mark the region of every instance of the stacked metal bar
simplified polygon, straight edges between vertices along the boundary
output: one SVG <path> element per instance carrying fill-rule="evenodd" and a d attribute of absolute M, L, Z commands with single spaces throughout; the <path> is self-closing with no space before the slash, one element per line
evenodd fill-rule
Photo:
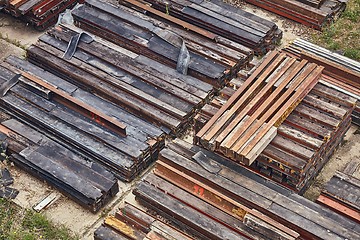
<path fill-rule="evenodd" d="M 186 235 L 175 228 L 170 226 L 160 219 L 158 220 L 142 210 L 128 203 L 126 203 L 114 216 L 110 216 L 106 218 L 102 226 L 99 227 L 94 233 L 94 240 L 125 239 L 165 239 L 188 240 L 193 239 Z"/>
<path fill-rule="evenodd" d="M 6 145 L 6 153 L 15 164 L 26 171 L 47 182 L 84 207 L 94 212 L 96 212 L 110 200 L 118 191 L 118 184 L 115 176 L 96 163 L 91 163 L 77 151 L 65 147 L 42 134 L 38 131 L 14 119 L 9 118 L 5 113 L 1 112 L 0 132 L 6 139 L 2 138 L 2 146 Z"/>
<path fill-rule="evenodd" d="M 356 239 L 360 237 L 358 224 L 294 193 L 288 191 L 270 183 L 254 174 L 214 153 L 177 139 L 175 143 L 171 143 L 161 151 L 154 172 L 145 177 L 133 191 L 139 203 L 149 209 L 149 213 L 156 218 L 165 218 L 167 222 L 197 239 Z"/>
<path fill-rule="evenodd" d="M 216 41 L 221 39 L 226 38 L 253 49 L 257 55 L 261 55 L 274 48 L 282 36 L 282 31 L 273 23 L 247 12 L 234 7 L 219 0 L 206 1 L 184 0 L 173 0 L 169 1 L 157 0 L 148 0 L 144 1 L 132 0 L 121 0 L 120 3 L 132 7 L 141 11 L 145 11 L 150 15 L 160 19 L 168 21 L 188 29 L 194 31 L 199 27 L 208 31 L 204 35 Z"/>
<path fill-rule="evenodd" d="M 319 82 L 310 92 L 277 129 L 277 134 L 264 149 L 249 168 L 278 182 L 300 193 L 305 191 L 311 179 L 315 177 L 317 173 L 327 161 L 334 150 L 338 146 L 351 123 L 351 114 L 355 106 L 356 99 L 326 86 Z M 231 80 L 229 86 L 220 91 L 220 96 L 213 99 L 210 103 L 205 105 L 195 117 L 195 131 L 199 132 L 203 127 L 226 103 L 230 97 L 237 93 L 235 89 L 241 88 L 246 80 L 256 68 L 248 72 L 244 71 L 240 72 L 237 78 Z M 324 74 L 320 78 L 321 83 L 324 78 Z"/>
<path fill-rule="evenodd" d="M 250 166 L 276 135 L 278 127 L 309 92 L 317 82 L 323 69 L 315 64 L 308 64 L 306 60 L 298 61 L 294 58 L 286 56 L 286 54 L 273 51 L 251 75 L 210 120 L 196 135 L 195 141 L 207 148 L 221 153 L 230 158 Z"/>
<path fill-rule="evenodd" d="M 63 58 L 69 43 L 73 37 L 78 36 L 80 29 L 75 28 L 71 29 L 59 26 L 41 37 L 39 42 L 28 49 L 28 57 L 30 61 L 67 80 L 78 86 L 81 86 L 118 105 L 160 127 L 167 133 L 177 134 L 182 132 L 189 124 L 195 110 L 203 105 L 212 94 L 213 88 L 212 86 L 198 79 L 178 73 L 177 71 L 141 55 L 136 54 L 120 47 L 108 43 L 100 39 L 87 43 L 80 41 L 73 57 L 69 59 Z"/>
<path fill-rule="evenodd" d="M 131 114 L 125 110 L 102 98 L 77 86 L 26 61 L 15 57 L 9 57 L 4 65 L 14 73 L 20 74 L 19 81 L 9 85 L 13 78 L 1 88 L 2 92 L 0 102 L 1 107 L 5 109 L 12 115 L 19 119 L 29 126 L 36 128 L 47 134 L 56 141 L 65 144 L 71 149 L 75 149 L 91 159 L 96 161 L 112 172 L 123 181 L 131 181 L 144 168 L 148 166 L 150 162 L 157 158 L 158 152 L 164 145 L 163 131 L 147 122 Z M 4 74 L 10 70 L 3 69 L 0 74 Z"/>
<path fill-rule="evenodd" d="M 72 13 L 76 25 L 83 29 L 108 40 L 137 54 L 139 54 L 171 67 L 179 69 L 178 66 L 183 61 L 179 57 L 187 51 L 189 55 L 186 65 L 186 73 L 207 82 L 217 87 L 223 86 L 230 77 L 232 75 L 245 66 L 252 57 L 252 50 L 237 43 L 224 38 L 218 40 L 211 39 L 196 32 L 188 31 L 181 27 L 173 23 L 166 23 L 147 16 L 124 6 L 115 7 L 107 3 L 95 0 L 89 0 L 84 3 L 86 4 L 73 10 Z M 211 34 L 205 30 L 199 29 L 200 32 L 205 32 Z M 185 45 L 186 50 L 183 49 Z"/>
<path fill-rule="evenodd" d="M 325 67 L 324 71 L 325 75 L 322 83 L 339 91 L 358 99 L 357 105 L 352 115 L 353 123 L 360 125 L 360 63 L 338 54 L 301 39 L 297 39 L 288 47 L 283 50 L 301 59 L 307 59 L 308 61 L 316 63 Z"/>
<path fill-rule="evenodd" d="M 317 201 L 317 202 L 346 217 L 356 222 L 360 223 L 360 179 L 352 175 L 359 166 L 359 161 L 354 159 L 353 161 L 349 162 L 348 166 L 342 171 L 337 171 L 333 177 L 325 185 Z"/>
<path fill-rule="evenodd" d="M 2 0 L 0 3 L 0 10 L 2 7 L 4 11 L 16 17 L 19 17 L 30 23 L 34 26 L 39 29 L 44 29 L 56 23 L 57 20 L 60 13 L 66 9 L 71 8 L 77 3 L 83 1 L 75 0 Z"/>
<path fill-rule="evenodd" d="M 347 0 L 314 0 L 316 1 L 308 0 L 244 0 L 247 2 L 275 13 L 308 26 L 312 27 L 316 29 L 321 30 L 325 26 L 330 23 L 336 20 L 346 7 Z"/>

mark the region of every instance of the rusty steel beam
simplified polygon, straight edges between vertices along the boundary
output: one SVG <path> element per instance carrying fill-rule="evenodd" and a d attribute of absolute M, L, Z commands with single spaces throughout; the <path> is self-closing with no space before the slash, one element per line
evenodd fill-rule
<path fill-rule="evenodd" d="M 83 102 L 64 91 L 55 87 L 52 85 L 46 82 L 27 72 L 20 70 L 21 74 L 25 77 L 49 90 L 53 92 L 59 96 L 73 103 L 77 106 L 86 110 L 90 113 L 90 117 L 95 121 L 101 124 L 104 123 L 114 129 L 119 133 L 124 136 L 126 136 L 126 125 L 120 122 L 115 118 L 114 117 L 110 117 L 97 109 L 84 102 Z"/>

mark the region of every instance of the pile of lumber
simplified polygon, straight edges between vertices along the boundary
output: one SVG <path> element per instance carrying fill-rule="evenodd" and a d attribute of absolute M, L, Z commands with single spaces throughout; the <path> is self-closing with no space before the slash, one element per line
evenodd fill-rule
<path fill-rule="evenodd" d="M 339 16 L 346 8 L 346 4 L 348 0 L 244 0 L 247 2 L 262 8 L 298 22 L 316 29 L 321 30 L 323 27 L 336 20 Z"/>
<path fill-rule="evenodd" d="M 173 0 L 169 1 L 159 0 L 148 0 L 144 1 L 134 0 L 120 0 L 121 4 L 132 7 L 141 11 L 145 11 L 151 16 L 167 21 L 185 28 L 199 33 L 199 28 L 206 29 L 201 34 L 213 40 L 217 41 L 224 38 L 229 39 L 250 48 L 254 50 L 255 54 L 261 55 L 274 48 L 280 40 L 282 36 L 282 31 L 273 23 L 253 14 L 234 7 L 220 0 L 202 0 L 198 1 L 192 0 Z"/>
<path fill-rule="evenodd" d="M 7 67 L 1 69 L 0 74 L 5 81 L 1 88 L 0 106 L 13 116 L 29 126 L 37 129 L 57 141 L 83 154 L 90 159 L 99 163 L 123 180 L 128 182 L 138 175 L 141 170 L 149 165 L 157 156 L 159 151 L 164 145 L 164 135 L 163 131 L 149 123 L 131 114 L 125 110 L 104 99 L 38 67 L 27 61 L 11 56 L 2 65 Z"/>
<path fill-rule="evenodd" d="M 105 219 L 103 225 L 98 228 L 94 233 L 94 240 L 107 240 L 114 239 L 112 240 L 125 239 L 165 239 L 188 240 L 193 239 L 175 228 L 170 226 L 163 221 L 165 220 L 157 219 L 144 211 L 127 202 L 114 216 L 110 216 Z"/>
<path fill-rule="evenodd" d="M 77 3 L 83 1 L 75 0 L 0 0 L 0 10 L 2 9 L 13 16 L 18 17 L 31 24 L 35 27 L 39 29 L 44 29 L 56 23 L 59 15 L 61 13 L 66 9 L 71 8 Z"/>
<path fill-rule="evenodd" d="M 360 179 L 353 175 L 359 170 L 360 163 L 358 159 L 351 161 L 343 171 L 337 171 L 333 177 L 325 185 L 317 201 L 317 202 L 346 217 L 356 222 L 360 223 Z"/>
<path fill-rule="evenodd" d="M 268 143 L 262 146 L 263 149 L 256 158 L 253 164 L 248 167 L 249 168 L 280 183 L 281 183 L 297 192 L 301 193 L 305 191 L 311 179 L 315 177 L 318 172 L 327 161 L 336 147 L 338 146 L 351 123 L 351 114 L 355 106 L 356 99 L 352 97 L 328 87 L 322 83 L 325 76 L 322 74 L 319 79 L 320 82 L 316 84 L 310 92 L 277 128 L 277 135 L 271 140 L 267 139 Z M 210 119 L 218 113 L 220 109 L 224 107 L 232 96 L 238 92 L 234 89 L 241 89 L 244 85 L 254 69 L 246 73 L 239 73 L 237 78 L 230 81 L 230 84 L 221 91 L 219 96 L 213 99 L 210 103 L 205 105 L 195 117 L 195 124 L 194 128 L 198 136 L 201 130 Z M 200 144 L 212 150 L 217 141 L 212 140 L 205 142 L 203 139 L 197 138 L 196 141 Z M 217 151 L 225 155 L 228 153 L 220 146 Z M 229 118 L 234 122 L 237 118 Z M 266 58 L 262 64 L 266 64 L 267 58 Z M 244 131 L 240 126 L 238 131 Z M 248 104 L 244 106 L 253 107 Z"/>
<path fill-rule="evenodd" d="M 358 101 L 352 115 L 353 123 L 360 125 L 360 63 L 348 58 L 301 39 L 296 39 L 291 45 L 284 49 L 287 53 L 292 54 L 300 59 L 304 59 L 318 64 L 324 66 L 324 79 L 322 83 L 339 91 L 358 99 Z"/>
<path fill-rule="evenodd" d="M 232 75 L 245 66 L 252 57 L 253 51 L 246 47 L 231 40 L 224 38 L 209 38 L 208 35 L 215 35 L 203 29 L 197 28 L 198 32 L 189 31 L 173 23 L 164 22 L 148 16 L 124 6 L 115 6 L 96 0 L 87 0 L 84 5 L 80 6 L 72 11 L 72 15 L 77 26 L 89 32 L 106 39 L 136 54 L 142 55 L 172 68 L 179 69 L 181 65 L 187 70 L 181 73 L 195 77 L 211 84 L 217 87 L 222 87 Z M 189 58 L 181 58 L 186 55 Z"/>
<path fill-rule="evenodd" d="M 86 90 L 94 93 L 146 120 L 163 129 L 166 133 L 170 133 L 175 135 L 180 133 L 189 126 L 191 118 L 195 110 L 203 105 L 212 94 L 213 90 L 212 86 L 196 78 L 178 73 L 175 69 L 170 68 L 146 57 L 127 50 L 95 37 L 90 43 L 79 41 L 74 54 L 70 59 L 66 57 L 68 47 L 76 37 L 80 36 L 82 30 L 74 27 L 71 29 L 64 26 L 58 26 L 42 36 L 37 44 L 30 47 L 27 52 L 29 60 L 58 76 Z M 134 127 L 140 125 L 135 123 Z"/>
<path fill-rule="evenodd" d="M 133 191 L 138 202 L 145 207 L 154 218 L 163 219 L 168 223 L 196 239 L 359 239 L 360 225 L 323 207 L 279 186 L 275 185 L 235 164 L 209 151 L 177 139 L 174 143 L 170 143 L 167 148 L 162 150 L 154 171 L 146 176 Z M 137 220 L 140 215 L 136 215 Z"/>
<path fill-rule="evenodd" d="M 306 60 L 298 61 L 294 58 L 288 56 L 284 53 L 280 53 L 273 51 L 230 98 L 200 131 L 196 135 L 195 142 L 199 143 L 209 149 L 220 152 L 232 159 L 250 166 L 273 138 L 276 136 L 277 128 L 310 91 L 317 82 L 323 69 L 315 64 L 309 64 Z"/>
<path fill-rule="evenodd" d="M 33 175 L 47 182 L 84 207 L 94 212 L 96 212 L 110 200 L 119 191 L 117 180 L 115 176 L 96 163 L 91 163 L 77 151 L 67 148 L 47 137 L 35 129 L 7 116 L 1 111 L 0 132 L 2 136 L 2 145 L 7 145 L 6 153 L 9 157 L 9 160 L 13 161 L 16 165 Z"/>

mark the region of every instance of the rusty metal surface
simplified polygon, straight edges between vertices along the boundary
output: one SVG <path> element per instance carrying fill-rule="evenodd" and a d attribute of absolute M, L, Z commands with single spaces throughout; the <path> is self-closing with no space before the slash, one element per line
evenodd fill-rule
<path fill-rule="evenodd" d="M 50 26 L 56 23 L 59 15 L 61 13 L 66 9 L 71 8 L 77 3 L 82 2 L 77 0 L 29 0 L 17 1 L 5 0 L 0 2 L 0 7 L 3 7 L 3 11 L 7 12 L 15 17 L 18 17 L 31 24 L 36 28 L 41 29 L 45 29 Z"/>
<path fill-rule="evenodd" d="M 309 1 L 285 0 L 245 0 L 252 4 L 285 17 L 314 28 L 319 30 L 323 29 L 323 27 L 336 20 L 339 15 L 345 10 L 346 6 L 346 1 L 336 0 L 327 0 L 319 2 L 315 5 L 312 4 L 313 1 Z"/>
<path fill-rule="evenodd" d="M 234 160 L 239 161 L 246 165 L 251 165 L 276 135 L 276 129 L 295 108 L 315 85 L 318 81 L 323 68 L 313 64 L 309 64 L 306 60 L 300 61 L 283 53 L 273 52 L 240 87 L 223 107 L 214 116 L 197 135 L 195 141 L 209 149 L 220 152 Z M 236 100 L 236 96 L 241 96 L 237 99 Z"/>
<path fill-rule="evenodd" d="M 356 223 L 326 209 L 292 192 L 270 184 L 257 175 L 225 159 L 214 153 L 178 139 L 161 151 L 160 156 L 154 171 L 144 178 L 134 190 L 135 195 L 140 204 L 147 208 L 154 218 L 158 218 L 159 215 L 175 227 L 195 237 L 217 239 L 219 234 L 223 234 L 225 230 L 219 230 L 213 222 L 219 223 L 227 228 L 227 233 L 236 232 L 250 239 L 321 239 L 325 238 L 340 239 L 344 237 L 357 237 Z M 192 158 L 200 152 L 207 157 L 208 163 L 198 163 Z M 217 172 L 209 171 L 203 164 L 217 165 Z M 213 227 L 205 229 L 200 228 L 204 219 Z M 215 229 L 217 234 L 211 235 Z M 332 229 L 330 232 L 325 229 Z M 199 213 L 203 215 L 199 218 Z"/>
<path fill-rule="evenodd" d="M 350 116 L 354 111 L 356 102 L 356 98 L 323 84 L 324 80 L 329 78 L 323 73 L 319 79 L 321 83 L 316 84 L 310 92 L 299 104 L 288 117 L 282 119 L 285 121 L 279 125 L 277 135 L 263 151 L 250 168 L 267 177 L 301 193 L 306 189 L 310 181 L 326 162 L 333 150 L 339 143 L 344 134 L 350 125 Z M 216 98 L 209 104 L 213 109 L 209 111 L 205 109 L 200 112 L 195 118 L 195 128 L 198 133 L 196 140 L 205 132 L 215 123 L 211 118 L 214 114 L 218 116 L 226 106 L 231 106 L 231 99 L 235 98 L 237 92 L 233 91 L 233 95 L 230 94 L 230 98 L 228 101 L 229 95 L 223 95 Z M 244 74 L 240 80 L 230 82 L 232 88 L 239 89 L 246 87 L 247 74 Z M 222 152 L 225 152 L 224 148 L 220 148 Z M 255 71 L 260 71 L 258 66 Z M 204 130 L 201 129 L 203 125 Z"/>
<path fill-rule="evenodd" d="M 174 0 L 167 2 L 156 0 L 149 0 L 144 3 L 136 0 L 125 0 L 120 2 L 127 6 L 131 6 L 138 9 L 149 11 L 150 15 L 163 19 L 184 27 L 190 30 L 214 40 L 221 42 L 223 37 L 229 39 L 252 49 L 258 55 L 262 55 L 274 48 L 274 44 L 281 38 L 282 33 L 275 24 L 255 16 L 251 13 L 235 8 L 221 1 L 182 1 Z"/>

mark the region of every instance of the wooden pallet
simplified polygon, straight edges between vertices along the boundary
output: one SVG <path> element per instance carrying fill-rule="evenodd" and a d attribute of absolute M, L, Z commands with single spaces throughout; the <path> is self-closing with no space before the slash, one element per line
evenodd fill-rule
<path fill-rule="evenodd" d="M 259 239 L 337 239 L 353 237 L 357 238 L 359 233 L 359 225 L 325 208 L 266 180 L 227 160 L 212 152 L 177 139 L 161 152 L 153 173 L 145 177 L 133 191 L 139 203 L 149 209 L 153 216 L 161 216 L 174 226 L 192 236 L 203 239 Z"/>
<path fill-rule="evenodd" d="M 263 62 L 230 98 L 228 101 L 197 134 L 195 141 L 210 149 L 220 152 L 230 158 L 243 163 L 247 165 L 251 165 L 272 139 L 276 136 L 277 128 L 309 92 L 317 82 L 321 74 L 322 68 L 314 64 L 308 64 L 306 60 L 300 62 L 292 58 L 274 51 Z"/>

